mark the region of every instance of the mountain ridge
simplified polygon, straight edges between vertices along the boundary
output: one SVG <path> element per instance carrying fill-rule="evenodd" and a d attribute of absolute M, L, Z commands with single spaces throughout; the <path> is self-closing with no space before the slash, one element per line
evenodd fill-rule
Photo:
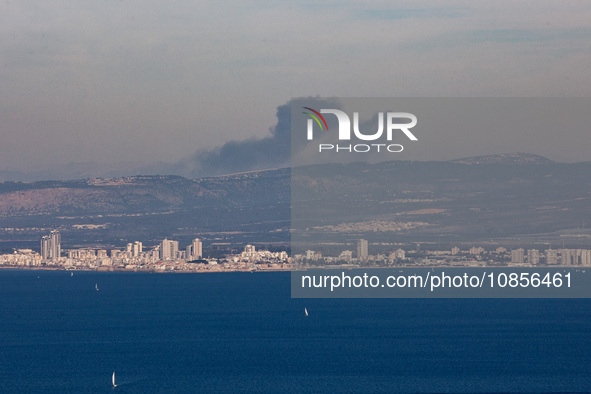
<path fill-rule="evenodd" d="M 190 179 L 214 178 L 249 173 L 278 170 L 286 167 L 251 170 L 212 176 L 206 176 L 195 178 L 175 173 L 179 169 L 173 163 L 151 163 L 153 164 L 129 162 L 107 163 L 83 162 L 85 163 L 70 163 L 66 165 L 39 171 L 32 171 L 26 172 L 11 170 L 0 170 L 0 182 L 31 182 L 76 180 L 94 178 L 122 178 L 140 176 L 179 176 Z M 508 153 L 476 156 L 450 160 L 441 160 L 437 162 L 449 162 L 472 165 L 485 164 L 541 164 L 558 163 L 539 155 L 520 152 Z M 400 162 L 431 162 L 429 161 L 416 161 L 400 160 Z"/>
<path fill-rule="evenodd" d="M 62 181 L 0 182 L 0 239 L 38 239 L 43 231 L 58 228 L 66 239 L 76 243 L 118 243 L 137 240 L 156 241 L 166 236 L 187 239 L 198 235 L 213 242 L 290 242 L 291 205 L 296 201 L 304 202 L 320 226 L 332 226 L 347 222 L 386 220 L 416 222 L 418 218 L 428 226 L 410 228 L 405 233 L 397 235 L 400 239 L 478 239 L 550 233 L 586 226 L 591 220 L 591 163 L 558 163 L 535 155 L 510 154 L 484 156 L 456 161 L 391 161 L 374 164 L 363 163 L 311 165 L 301 167 L 260 170 L 195 179 L 174 175 L 147 175 Z M 335 216 L 332 223 L 319 223 L 335 201 L 344 201 L 351 205 L 350 210 Z M 368 206 L 367 217 L 351 217 L 358 206 Z"/>
<path fill-rule="evenodd" d="M 461 159 L 451 160 L 451 162 L 473 165 L 494 164 L 544 164 L 557 163 L 540 155 L 518 152 L 517 153 L 501 154 L 486 155 L 463 158 Z"/>

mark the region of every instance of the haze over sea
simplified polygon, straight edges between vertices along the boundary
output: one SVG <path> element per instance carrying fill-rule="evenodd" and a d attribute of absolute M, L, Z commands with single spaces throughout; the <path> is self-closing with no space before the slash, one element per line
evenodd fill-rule
<path fill-rule="evenodd" d="M 521 392 L 534 393 L 591 391 L 591 300 L 525 299 L 341 299 L 290 299 L 290 273 L 159 274 L 76 272 L 0 270 L 0 393 L 188 393 L 199 392 L 232 393 L 241 392 L 378 393 Z M 112 389 L 111 374 L 116 371 L 118 387 Z"/>

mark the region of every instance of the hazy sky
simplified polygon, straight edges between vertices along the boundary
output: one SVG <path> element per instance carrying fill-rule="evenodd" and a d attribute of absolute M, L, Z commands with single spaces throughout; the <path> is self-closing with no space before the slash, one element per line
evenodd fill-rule
<path fill-rule="evenodd" d="M 76 162 L 153 161 L 175 162 L 231 141 L 267 137 L 277 122 L 277 108 L 294 97 L 309 96 L 387 97 L 396 96 L 591 96 L 591 4 L 587 1 L 342 1 L 229 1 L 225 2 L 129 0 L 81 1 L 50 1 L 11 0 L 0 3 L 0 170 L 37 170 L 47 166 Z M 578 135 L 570 144 L 580 147 L 575 153 L 566 146 L 553 151 L 555 161 L 591 161 Z M 438 159 L 463 157 L 464 153 L 451 148 Z M 499 143 L 498 150 L 512 152 L 511 146 Z"/>

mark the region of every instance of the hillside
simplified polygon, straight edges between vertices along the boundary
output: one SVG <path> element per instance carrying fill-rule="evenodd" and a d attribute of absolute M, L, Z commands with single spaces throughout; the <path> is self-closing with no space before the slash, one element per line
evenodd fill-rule
<path fill-rule="evenodd" d="M 564 234 L 576 233 L 582 242 L 588 242 L 587 228 L 591 220 L 591 163 L 556 163 L 536 155 L 513 154 L 488 156 L 441 162 L 390 161 L 372 165 L 365 163 L 321 165 L 251 172 L 192 180 L 176 176 L 144 176 L 70 181 L 20 182 L 0 182 L 0 241 L 30 240 L 36 242 L 43 233 L 54 228 L 62 230 L 64 243 L 117 245 L 134 240 L 155 243 L 164 236 L 186 241 L 197 234 L 211 243 L 289 242 L 290 211 L 292 179 L 296 229 L 309 229 L 310 234 L 335 231 L 358 237 L 369 231 L 390 240 L 394 238 L 402 242 L 456 242 L 519 237 L 541 240 L 551 237 L 564 240 Z"/>

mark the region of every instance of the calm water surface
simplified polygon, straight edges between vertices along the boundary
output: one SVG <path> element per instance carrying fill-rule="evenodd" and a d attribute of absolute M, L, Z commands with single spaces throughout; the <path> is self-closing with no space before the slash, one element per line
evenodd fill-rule
<path fill-rule="evenodd" d="M 0 393 L 232 393 L 251 392 L 274 393 L 510 393 L 591 392 L 591 300 L 427 300 L 381 299 L 311 300 L 290 299 L 290 273 L 149 274 L 76 272 L 72 278 L 68 272 L 0 270 Z M 111 387 L 112 371 L 116 371 L 118 388 Z M 303 316 L 305 306 L 310 316 Z"/>

